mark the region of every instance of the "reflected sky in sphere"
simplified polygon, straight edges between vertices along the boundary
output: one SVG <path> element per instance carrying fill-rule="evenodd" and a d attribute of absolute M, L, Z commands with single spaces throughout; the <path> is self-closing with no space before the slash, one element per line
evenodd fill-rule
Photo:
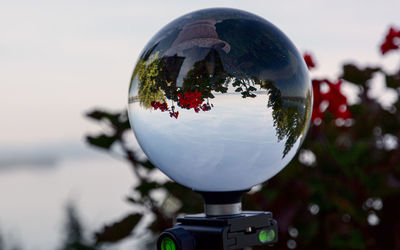
<path fill-rule="evenodd" d="M 202 10 L 187 14 L 173 21 L 156 34 L 146 46 L 141 54 L 134 70 L 129 91 L 129 118 L 136 137 L 143 150 L 152 162 L 172 179 L 197 191 L 228 191 L 245 190 L 274 176 L 293 158 L 305 137 L 308 128 L 312 107 L 312 91 L 307 69 L 302 57 L 288 38 L 276 27 L 264 19 L 244 11 L 217 8 Z"/>

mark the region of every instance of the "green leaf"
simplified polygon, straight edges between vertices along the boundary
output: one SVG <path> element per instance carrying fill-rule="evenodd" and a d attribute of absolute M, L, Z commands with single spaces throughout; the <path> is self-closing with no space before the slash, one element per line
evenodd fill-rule
<path fill-rule="evenodd" d="M 390 75 L 386 75 L 386 83 L 387 87 L 394 88 L 400 87 L 400 73 L 396 73 L 398 74 Z"/>
<path fill-rule="evenodd" d="M 87 113 L 86 116 L 95 120 L 110 119 L 114 119 L 118 117 L 119 115 L 119 113 L 114 114 L 104 111 L 98 110 L 94 110 L 92 111 Z"/>
<path fill-rule="evenodd" d="M 376 67 L 377 68 L 372 68 L 368 67 L 364 69 L 360 69 L 356 66 L 352 64 L 345 64 L 343 67 L 343 73 L 342 78 L 347 81 L 360 85 L 365 85 L 365 84 L 368 80 L 372 78 L 373 74 L 378 71 L 380 71 L 380 68 Z"/>
<path fill-rule="evenodd" d="M 163 186 L 170 194 L 178 199 L 184 204 L 179 211 L 179 212 L 186 213 L 190 213 L 202 211 L 203 203 L 202 196 L 191 189 L 188 188 L 175 182 L 166 182 Z"/>
<path fill-rule="evenodd" d="M 86 116 L 95 120 L 99 120 L 103 119 L 106 115 L 107 113 L 103 111 L 98 110 L 94 110 L 89 112 L 86 114 Z"/>
<path fill-rule="evenodd" d="M 94 110 L 92 111 L 87 113 L 86 116 L 92 119 L 99 121 L 104 120 L 109 121 L 112 125 L 121 130 L 128 129 L 130 128 L 127 112 L 125 111 L 117 113 L 112 113 L 104 111 L 98 110 Z"/>
<path fill-rule="evenodd" d="M 341 235 L 337 234 L 330 240 L 329 244 L 332 248 L 341 249 L 364 249 L 366 248 L 365 239 L 364 239 L 362 234 L 361 233 L 358 229 L 355 229 L 351 231 L 349 235 Z"/>
<path fill-rule="evenodd" d="M 256 91 L 257 89 L 255 87 L 251 86 L 248 88 L 248 91 Z"/>
<path fill-rule="evenodd" d="M 142 217 L 142 214 L 131 214 L 119 221 L 111 225 L 107 225 L 103 228 L 102 232 L 96 233 L 95 234 L 96 244 L 103 243 L 107 243 L 116 242 L 130 235 L 132 231 L 138 223 Z"/>
<path fill-rule="evenodd" d="M 141 162 L 140 163 L 144 168 L 145 166 L 145 168 L 150 170 L 155 168 L 155 167 L 148 159 L 147 161 Z"/>
<path fill-rule="evenodd" d="M 240 92 L 244 90 L 240 87 L 238 88 L 237 89 L 236 87 L 235 92 Z"/>
<path fill-rule="evenodd" d="M 131 203 L 135 203 L 133 204 L 140 202 L 140 199 L 136 198 L 137 197 L 128 196 L 127 198 L 126 196 L 126 201 Z"/>
<path fill-rule="evenodd" d="M 88 136 L 86 138 L 87 142 L 92 145 L 95 146 L 105 149 L 109 149 L 112 145 L 118 138 L 117 136 L 109 136 L 102 134 L 96 137 L 90 136 Z"/>
<path fill-rule="evenodd" d="M 151 190 L 159 188 L 160 185 L 158 183 L 154 182 L 143 182 L 143 183 L 135 188 L 136 190 L 140 192 L 142 196 L 147 196 Z"/>
<path fill-rule="evenodd" d="M 240 81 L 236 79 L 232 84 L 232 86 L 236 87 L 239 86 L 240 86 L 241 82 Z"/>

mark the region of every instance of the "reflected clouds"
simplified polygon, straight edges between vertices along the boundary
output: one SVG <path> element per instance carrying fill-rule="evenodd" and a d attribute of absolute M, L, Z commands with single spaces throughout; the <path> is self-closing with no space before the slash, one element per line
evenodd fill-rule
<path fill-rule="evenodd" d="M 301 56 L 286 36 L 274 26 L 265 20 L 246 12 L 230 9 L 209 9 L 192 13 L 177 19 L 165 27 L 151 40 L 142 53 L 134 70 L 129 95 L 129 113 L 131 124 L 139 143 L 152 162 L 173 179 L 198 191 L 223 191 L 242 190 L 264 181 L 277 173 L 291 160 L 305 136 L 308 126 L 312 101 L 311 86 L 306 67 Z"/>

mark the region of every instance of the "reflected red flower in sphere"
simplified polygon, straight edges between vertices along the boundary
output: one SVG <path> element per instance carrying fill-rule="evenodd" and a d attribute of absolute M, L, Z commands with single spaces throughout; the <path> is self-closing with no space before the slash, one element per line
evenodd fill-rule
<path fill-rule="evenodd" d="M 175 117 L 177 119 L 179 115 L 179 111 L 175 112 L 169 112 L 170 116 L 171 117 Z"/>
<path fill-rule="evenodd" d="M 204 104 L 200 107 L 203 111 L 207 111 L 211 110 L 211 106 L 208 104 Z"/>
<path fill-rule="evenodd" d="M 183 93 L 179 93 L 177 94 L 178 98 L 178 105 L 182 108 L 188 109 L 192 109 L 193 108 L 196 113 L 200 113 L 200 110 L 204 111 L 208 111 L 212 109 L 211 108 L 210 104 L 203 103 L 202 97 L 202 93 L 198 91 L 190 91 Z M 171 118 L 173 117 L 177 119 L 179 115 L 179 111 L 175 111 L 175 107 L 176 106 L 172 105 L 170 110 L 166 102 L 161 102 L 153 101 L 149 104 L 156 110 L 158 109 L 163 112 L 168 111 L 169 111 L 169 113 Z"/>
<path fill-rule="evenodd" d="M 168 106 L 169 105 L 165 102 L 162 103 L 153 101 L 150 103 L 151 105 L 154 109 L 155 110 L 159 109 L 163 112 L 167 111 L 169 110 Z"/>
<path fill-rule="evenodd" d="M 190 91 L 186 92 L 182 95 L 180 92 L 177 96 L 178 96 L 178 105 L 183 108 L 189 109 L 193 108 L 196 112 L 199 112 L 195 110 L 200 108 L 199 107 L 202 103 L 203 101 L 201 97 L 201 92 L 197 91 L 192 92 Z"/>

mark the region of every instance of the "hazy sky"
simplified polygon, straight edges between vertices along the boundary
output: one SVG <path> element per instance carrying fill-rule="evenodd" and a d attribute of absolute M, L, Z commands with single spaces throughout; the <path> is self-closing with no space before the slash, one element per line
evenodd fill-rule
<path fill-rule="evenodd" d="M 173 19 L 193 10 L 211 7 L 226 7 L 239 8 L 260 15 L 273 23 L 286 33 L 301 51 L 312 51 L 317 58 L 319 69 L 316 74 L 333 76 L 340 72 L 339 65 L 344 60 L 353 60 L 357 62 L 377 62 L 380 56 L 377 47 L 390 24 L 400 25 L 399 15 L 400 1 L 264 1 L 173 1 L 39 1 L 8 1 L 2 0 L 0 4 L 0 109 L 1 116 L 0 131 L 0 142 L 2 146 L 66 141 L 79 139 L 85 131 L 95 131 L 95 127 L 83 118 L 82 114 L 95 106 L 110 108 L 116 110 L 126 107 L 128 87 L 131 73 L 138 54 L 150 38 L 162 27 Z M 389 54 L 382 62 L 390 66 L 397 66 L 398 57 Z"/>

